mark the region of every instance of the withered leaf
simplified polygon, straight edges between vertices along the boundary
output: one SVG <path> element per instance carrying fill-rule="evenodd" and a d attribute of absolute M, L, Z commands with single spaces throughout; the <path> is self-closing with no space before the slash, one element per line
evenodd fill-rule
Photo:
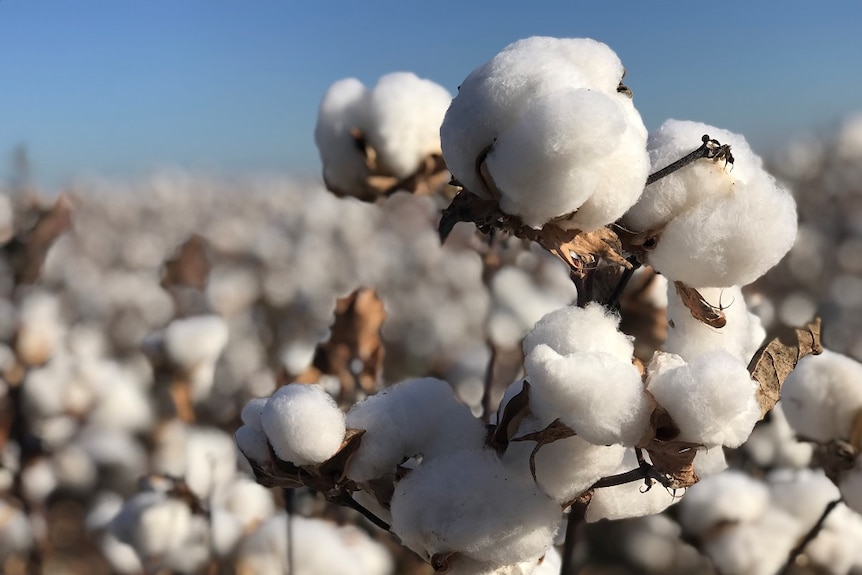
<path fill-rule="evenodd" d="M 380 505 L 386 509 L 390 509 L 391 500 L 394 494 L 395 486 L 398 478 L 393 474 L 389 474 L 381 477 L 370 480 L 362 485 L 363 490 L 370 492 L 376 499 Z"/>
<path fill-rule="evenodd" d="M 197 234 L 193 234 L 182 244 L 178 247 L 174 255 L 164 263 L 162 272 L 160 285 L 164 288 L 175 286 L 189 286 L 201 290 L 206 287 L 211 265 L 208 257 L 204 238 Z"/>
<path fill-rule="evenodd" d="M 850 440 L 851 445 L 853 445 L 857 452 L 862 453 L 862 408 L 857 410 L 851 423 Z"/>
<path fill-rule="evenodd" d="M 779 400 L 781 388 L 788 376 L 796 366 L 799 360 L 810 354 L 819 355 L 823 350 L 820 339 L 821 321 L 818 317 L 804 328 L 795 328 L 793 332 L 780 335 L 769 342 L 755 353 L 748 366 L 748 370 L 754 380 L 758 382 L 757 398 L 761 408 L 761 418 L 769 412 Z"/>
<path fill-rule="evenodd" d="M 36 282 L 40 276 L 43 264 L 52 245 L 72 226 L 72 204 L 66 196 L 60 195 L 50 208 L 40 205 L 28 206 L 28 212 L 22 217 L 16 217 L 16 221 L 35 222 L 23 229 L 16 229 L 15 235 L 2 247 L 16 284 L 30 284 Z"/>
<path fill-rule="evenodd" d="M 675 281 L 674 286 L 683 303 L 689 310 L 692 316 L 699 321 L 714 328 L 720 329 L 726 325 L 726 316 L 722 310 L 708 303 L 696 289 L 691 287 L 680 281 Z"/>
<path fill-rule="evenodd" d="M 512 441 L 535 441 L 536 443 L 530 455 L 529 464 L 530 469 L 533 479 L 536 480 L 536 470 L 535 457 L 541 447 L 548 444 L 577 435 L 574 430 L 562 423 L 559 419 L 555 419 L 554 421 L 542 430 L 517 437 L 512 439 Z"/>
<path fill-rule="evenodd" d="M 654 468 L 662 474 L 670 477 L 673 488 L 684 488 L 697 483 L 698 478 L 694 470 L 693 462 L 700 444 L 678 440 L 679 428 L 665 408 L 657 405 L 651 416 L 650 428 L 651 432 L 639 445 L 648 452 Z"/>
<path fill-rule="evenodd" d="M 361 429 L 347 429 L 343 442 L 339 449 L 331 458 L 317 466 L 316 475 L 333 480 L 333 486 L 344 482 L 346 470 L 352 458 L 360 448 L 363 435 L 365 434 L 365 430 Z"/>
<path fill-rule="evenodd" d="M 499 421 L 492 429 L 487 441 L 488 445 L 500 454 L 504 453 L 513 435 L 517 432 L 518 426 L 523 418 L 529 413 L 530 383 L 524 379 L 521 391 L 509 400 L 504 409 Z"/>
<path fill-rule="evenodd" d="M 573 272 L 583 277 L 587 269 L 594 267 L 596 263 L 600 258 L 628 269 L 633 266 L 621 254 L 623 250 L 620 240 L 615 231 L 607 227 L 600 228 L 591 232 L 584 232 L 577 230 L 564 230 L 550 224 L 536 233 L 536 241 L 547 250 L 568 264 Z"/>

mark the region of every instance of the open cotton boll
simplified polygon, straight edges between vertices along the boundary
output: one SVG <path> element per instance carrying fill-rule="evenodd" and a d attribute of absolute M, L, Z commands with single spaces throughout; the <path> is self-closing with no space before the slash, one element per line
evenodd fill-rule
<path fill-rule="evenodd" d="M 722 288 L 703 288 L 699 291 L 704 300 L 712 306 L 722 309 L 726 317 L 726 325 L 721 328 L 714 328 L 694 318 L 683 302 L 673 285 L 669 285 L 667 292 L 668 303 L 667 314 L 669 326 L 668 335 L 663 347 L 666 351 L 677 354 L 689 362 L 702 354 L 721 348 L 747 365 L 763 341 L 766 334 L 760 318 L 748 311 L 742 292 L 740 287 Z"/>
<path fill-rule="evenodd" d="M 739 471 L 733 470 L 708 477 L 687 489 L 679 508 L 678 516 L 680 524 L 687 533 L 697 538 L 702 538 L 717 526 L 724 524 L 752 522 L 762 515 L 770 503 L 770 493 L 767 485 Z"/>
<path fill-rule="evenodd" d="M 825 349 L 821 355 L 810 355 L 803 358 L 787 378 L 782 389 L 782 404 L 785 416 L 799 437 L 818 442 L 827 442 L 834 439 L 849 439 L 853 420 L 862 407 L 862 364 L 844 355 Z"/>
<path fill-rule="evenodd" d="M 788 422 L 783 410 L 783 402 L 779 401 L 768 414 L 768 419 L 758 424 L 744 445 L 744 449 L 756 464 L 764 468 L 778 468 L 785 467 L 800 468 L 807 467 L 811 462 L 814 446 L 810 443 L 798 441 L 795 432 Z"/>
<path fill-rule="evenodd" d="M 839 498 L 839 490 L 821 469 L 780 469 L 769 473 L 766 479 L 770 492 L 772 502 L 800 520 L 803 526 L 810 528 L 816 523 L 828 503 Z"/>
<path fill-rule="evenodd" d="M 240 414 L 241 421 L 246 425 L 261 431 L 263 430 L 261 417 L 264 409 L 269 398 L 254 398 L 246 403 L 243 407 Z"/>
<path fill-rule="evenodd" d="M 852 510 L 845 505 L 839 504 L 828 516 L 816 538 L 805 546 L 804 555 L 819 572 L 837 575 L 858 572 L 858 568 L 862 566 L 862 554 L 859 547 L 859 541 L 862 541 L 862 516 Z"/>
<path fill-rule="evenodd" d="M 546 425 L 557 419 L 572 429 L 583 439 L 596 445 L 608 445 L 612 444 L 635 445 L 647 430 L 654 404 L 644 390 L 640 374 L 630 361 L 621 361 L 612 355 L 602 352 L 578 352 L 563 356 L 545 344 L 540 344 L 531 351 L 525 362 L 526 377 L 532 386 L 531 408 L 536 417 Z"/>
<path fill-rule="evenodd" d="M 362 130 L 366 123 L 366 112 L 367 88 L 356 78 L 346 78 L 336 82 L 329 87 L 320 104 L 314 136 L 323 167 L 323 177 L 328 187 L 337 189 L 345 193 L 364 189 L 366 179 L 369 175 L 364 156 L 350 132 L 354 127 Z"/>
<path fill-rule="evenodd" d="M 648 490 L 644 490 L 644 482 L 636 481 L 615 486 L 599 488 L 595 490 L 587 508 L 585 519 L 590 523 L 604 519 L 613 520 L 645 516 L 660 513 L 679 500 L 677 496 L 655 481 Z M 614 474 L 627 472 L 639 467 L 633 449 L 628 449 L 622 462 L 618 467 Z"/>
<path fill-rule="evenodd" d="M 235 433 L 235 440 L 240 451 L 245 457 L 251 461 L 259 464 L 268 461 L 270 457 L 266 434 L 260 429 L 255 428 L 250 425 L 241 425 Z"/>
<path fill-rule="evenodd" d="M 662 231 L 655 249 L 648 253 L 647 263 L 673 281 L 681 281 L 693 287 L 727 287 L 751 283 L 776 264 L 792 247 L 797 231 L 796 205 L 791 195 L 779 187 L 773 178 L 765 173 L 747 184 L 736 182 L 728 193 L 701 202 L 671 220 Z"/>
<path fill-rule="evenodd" d="M 492 451 L 482 449 L 460 451 L 421 464 L 398 483 L 391 501 L 392 530 L 405 545 L 427 559 L 438 553 L 457 552 L 476 561 L 497 566 L 510 565 L 542 556 L 552 545 L 561 514 L 559 505 L 544 495 L 531 481 L 512 474 Z"/>
<path fill-rule="evenodd" d="M 761 516 L 754 521 L 741 524 L 723 531 L 703 543 L 702 549 L 711 559 L 718 573 L 732 575 L 773 575 L 778 572 L 786 561 L 789 553 L 804 533 L 800 525 L 792 516 L 777 508 L 767 507 Z"/>
<path fill-rule="evenodd" d="M 420 455 L 424 461 L 449 454 L 452 450 L 481 448 L 485 439 L 485 427 L 480 420 L 474 417 L 468 407 L 458 401 L 448 383 L 434 378 L 425 378 L 404 381 L 382 391 L 353 406 L 346 415 L 349 428 L 366 430 L 359 449 L 353 457 L 346 471 L 347 477 L 358 482 L 364 482 L 396 471 L 396 466 L 406 459 Z"/>
<path fill-rule="evenodd" d="M 546 344 L 563 356 L 576 352 L 586 352 L 599 351 L 612 355 L 624 362 L 630 362 L 634 351 L 632 339 L 618 330 L 620 317 L 600 304 L 592 301 L 585 307 L 568 306 L 549 313 L 539 320 L 531 332 L 527 334 L 523 346 L 524 354 L 529 355 L 539 344 Z"/>
<path fill-rule="evenodd" d="M 721 143 L 731 146 L 735 164 L 725 165 L 724 161 L 699 160 L 647 186 L 637 203 L 627 212 L 623 219 L 626 226 L 637 231 L 657 230 L 682 213 L 700 204 L 731 193 L 735 182 L 748 182 L 762 170 L 762 161 L 752 150 L 743 136 L 709 125 L 697 122 L 670 119 L 665 121 L 659 129 L 649 134 L 647 145 L 652 172 L 656 172 L 666 167 L 700 147 L 703 135 L 707 134 Z"/>
<path fill-rule="evenodd" d="M 491 176 L 503 194 L 502 200 L 511 214 L 524 217 L 527 224 L 538 228 L 551 218 L 573 211 L 597 189 L 595 183 L 586 189 L 560 187 L 569 184 L 583 184 L 609 169 L 613 162 L 604 163 L 592 146 L 604 146 L 600 138 L 587 140 L 586 135 L 606 135 L 605 123 L 618 126 L 618 145 L 610 155 L 640 155 L 642 159 L 624 168 L 636 176 L 627 178 L 610 193 L 621 198 L 635 199 L 642 189 L 648 170 L 645 147 L 645 129 L 629 98 L 617 92 L 623 69 L 618 57 L 604 44 L 588 39 L 565 39 L 534 37 L 511 44 L 491 60 L 473 71 L 462 84 L 446 115 L 441 130 L 443 155 L 454 177 L 470 192 L 485 197 L 489 195 L 475 169 L 482 155 L 491 149 L 488 165 Z M 520 174 L 526 172 L 539 176 L 542 188 L 537 199 L 527 200 L 532 183 L 525 189 Z M 548 145 L 533 130 L 546 130 L 555 144 Z M 593 95 L 570 98 L 573 91 L 592 90 Z M 576 172 L 585 168 L 596 172 L 579 180 Z M 591 215 L 593 221 L 600 212 L 619 211 L 604 206 Z M 571 144 L 579 141 L 579 132 L 585 132 L 580 146 Z M 573 194 L 571 201 L 563 202 L 566 193 Z M 579 157 L 593 158 L 584 165 Z"/>
<path fill-rule="evenodd" d="M 327 460 L 337 452 L 343 441 L 346 430 L 344 415 L 338 407 L 333 398 L 318 386 L 293 383 L 280 388 L 268 401 L 261 414 L 262 427 L 277 456 L 281 459 L 299 465 L 317 464 Z"/>
<path fill-rule="evenodd" d="M 531 100 L 516 122 L 496 140 L 487 157 L 487 166 L 497 188 L 501 191 L 500 206 L 504 212 L 519 216 L 527 226 L 539 228 L 548 221 L 574 212 L 593 196 L 597 198 L 591 205 L 591 209 L 576 213 L 564 222 L 564 226 L 591 231 L 617 219 L 630 207 L 641 193 L 648 171 L 644 134 L 636 126 L 631 126 L 631 118 L 625 107 L 631 104 L 616 97 L 587 89 L 555 91 Z"/>
<path fill-rule="evenodd" d="M 213 315 L 203 315 L 174 320 L 164 330 L 164 343 L 168 355 L 174 363 L 182 368 L 187 369 L 194 367 L 202 363 L 214 362 L 224 349 L 228 340 L 228 328 L 226 322 L 221 317 Z"/>
<path fill-rule="evenodd" d="M 4 500 L 0 498 L 0 559 L 6 559 L 10 554 L 26 552 L 34 543 L 33 529 L 30 520 L 23 511 L 9 504 Z"/>
<path fill-rule="evenodd" d="M 655 370 L 652 364 L 647 389 L 659 404 L 666 409 L 680 430 L 679 440 L 697 443 L 709 446 L 723 445 L 736 448 L 747 439 L 761 415 L 761 409 L 756 397 L 757 383 L 751 377 L 745 365 L 722 349 L 698 357 L 686 365 L 660 371 Z"/>
<path fill-rule="evenodd" d="M 694 469 L 697 476 L 702 479 L 722 472 L 729 468 L 723 448 L 719 446 L 714 447 L 698 449 L 693 462 Z"/>
<path fill-rule="evenodd" d="M 423 158 L 431 154 L 440 154 L 440 128 L 446 111 L 451 101 L 451 94 L 443 87 L 429 80 L 419 78 L 411 72 L 397 72 L 382 76 L 367 97 L 367 131 L 365 135 L 378 154 L 377 160 L 382 171 L 399 178 L 406 178 L 415 172 Z"/>

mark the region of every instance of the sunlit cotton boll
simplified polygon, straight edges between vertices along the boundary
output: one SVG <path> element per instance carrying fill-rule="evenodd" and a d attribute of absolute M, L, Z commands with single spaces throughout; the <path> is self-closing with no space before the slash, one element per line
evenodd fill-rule
<path fill-rule="evenodd" d="M 726 287 L 751 283 L 779 261 L 793 244 L 797 228 L 796 205 L 790 193 L 779 185 L 762 167 L 762 162 L 741 137 L 705 124 L 668 120 L 649 140 L 654 170 L 664 167 L 697 148 L 704 133 L 732 145 L 735 164 L 701 159 L 648 186 L 638 202 L 624 217 L 624 224 L 632 230 L 658 232 L 658 246 L 647 255 L 647 262 L 670 279 L 696 287 Z"/>
<path fill-rule="evenodd" d="M 451 99 L 450 93 L 443 87 L 429 80 L 419 78 L 411 72 L 397 72 L 382 76 L 369 94 L 367 102 L 368 124 L 365 136 L 378 154 L 377 161 L 382 171 L 399 178 L 406 178 L 416 171 L 424 157 L 433 154 L 440 154 L 440 126 Z"/>
<path fill-rule="evenodd" d="M 679 521 L 686 533 L 700 539 L 717 526 L 726 523 L 750 522 L 760 517 L 770 503 L 769 489 L 763 482 L 756 480 L 744 473 L 737 471 L 727 471 L 702 480 L 687 490 L 678 512 Z"/>
<path fill-rule="evenodd" d="M 527 475 L 515 474 L 505 467 L 492 450 L 461 450 L 449 456 L 422 463 L 397 484 L 391 503 L 393 521 L 392 530 L 406 546 L 428 559 L 438 553 L 457 552 L 475 561 L 495 566 L 510 565 L 542 556 L 552 545 L 561 514 L 559 505 L 544 495 Z"/>
<path fill-rule="evenodd" d="M 359 449 L 351 460 L 346 473 L 348 478 L 358 482 L 367 481 L 395 471 L 397 465 L 407 459 L 418 456 L 426 461 L 445 456 L 459 449 L 479 449 L 484 444 L 485 428 L 481 421 L 473 416 L 469 408 L 458 401 L 448 383 L 434 378 L 425 378 L 404 381 L 376 394 L 353 406 L 346 415 L 348 428 L 365 430 Z"/>
<path fill-rule="evenodd" d="M 283 460 L 299 465 L 304 465 L 320 463 L 328 459 L 337 452 L 341 445 L 346 431 L 344 416 L 331 396 L 318 386 L 293 383 L 280 388 L 267 402 L 261 414 L 262 427 L 277 456 Z"/>
<path fill-rule="evenodd" d="M 617 330 L 621 318 L 600 304 L 593 302 L 584 307 L 567 306 L 547 314 L 538 321 L 531 332 L 527 334 L 523 346 L 525 355 L 529 355 L 540 343 L 547 345 L 562 355 L 578 352 L 602 352 L 610 354 L 624 362 L 630 362 L 634 351 L 632 338 Z"/>
<path fill-rule="evenodd" d="M 666 409 L 681 431 L 678 439 L 710 446 L 721 445 L 737 447 L 747 439 L 762 413 L 756 397 L 757 383 L 752 379 L 745 365 L 726 352 L 719 350 L 698 357 L 688 364 L 662 369 L 651 363 L 647 389 L 659 404 Z"/>
<path fill-rule="evenodd" d="M 366 113 L 367 88 L 356 78 L 347 78 L 338 81 L 331 85 L 321 101 L 315 131 L 315 140 L 323 166 L 323 178 L 329 188 L 334 188 L 346 194 L 353 192 L 364 190 L 365 181 L 369 174 L 362 151 L 351 134 L 353 128 L 359 129 L 366 124 Z"/>
<path fill-rule="evenodd" d="M 646 432 L 654 405 L 644 390 L 640 373 L 630 361 L 622 361 L 612 355 L 602 352 L 578 352 L 562 356 L 546 344 L 540 344 L 528 355 L 525 362 L 526 377 L 532 386 L 531 408 L 538 419 L 546 425 L 557 419 L 572 429 L 583 439 L 596 445 L 608 445 L 612 444 L 635 445 Z"/>
<path fill-rule="evenodd" d="M 782 389 L 782 404 L 785 415 L 798 436 L 812 441 L 827 442 L 833 439 L 849 439 L 854 419 L 862 408 L 862 364 L 848 357 L 825 349 L 821 355 L 809 355 L 800 360 L 793 372 L 789 375 Z"/>
<path fill-rule="evenodd" d="M 470 192 L 487 198 L 496 193 L 488 189 L 476 169 L 486 155 L 489 176 L 500 193 L 499 202 L 504 212 L 521 217 L 527 225 L 538 228 L 550 220 L 583 209 L 562 225 L 592 230 L 616 219 L 635 201 L 642 190 L 649 169 L 644 126 L 629 97 L 617 91 L 623 73 L 622 64 L 610 48 L 596 40 L 532 37 L 510 45 L 488 62 L 473 71 L 462 84 L 441 126 L 442 151 L 452 175 Z"/>

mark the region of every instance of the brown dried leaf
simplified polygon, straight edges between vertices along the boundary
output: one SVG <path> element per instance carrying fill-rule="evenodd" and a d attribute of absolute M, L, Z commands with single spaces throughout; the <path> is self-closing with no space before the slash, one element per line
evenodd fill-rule
<path fill-rule="evenodd" d="M 680 281 L 675 281 L 674 286 L 683 303 L 689 310 L 694 318 L 703 323 L 717 329 L 723 328 L 726 324 L 726 316 L 722 310 L 708 303 L 696 289 L 688 286 L 684 283 Z"/>
<path fill-rule="evenodd" d="M 390 509 L 391 500 L 394 494 L 395 486 L 397 482 L 397 477 L 393 474 L 389 474 L 384 476 L 370 480 L 362 485 L 363 490 L 372 493 L 380 505 L 386 509 Z"/>
<path fill-rule="evenodd" d="M 205 289 L 211 268 L 211 264 L 207 255 L 206 242 L 199 234 L 193 234 L 182 244 L 178 247 L 174 255 L 164 263 L 161 276 L 161 286 L 166 289 L 175 286 L 189 286 L 201 290 Z"/>
<path fill-rule="evenodd" d="M 500 454 L 505 452 L 509 442 L 517 431 L 519 425 L 521 421 L 529 412 L 529 407 L 530 385 L 525 379 L 522 385 L 522 389 L 518 394 L 511 398 L 504 408 L 502 415 L 496 426 L 493 426 L 487 440 L 487 444 Z"/>
<path fill-rule="evenodd" d="M 661 473 L 670 477 L 674 488 L 683 488 L 693 485 L 699 480 L 694 470 L 693 462 L 700 444 L 677 440 L 680 432 L 678 427 L 668 412 L 658 404 L 651 415 L 650 430 L 650 436 L 640 442 L 640 446 L 649 453 L 653 467 Z"/>
<path fill-rule="evenodd" d="M 194 423 L 196 418 L 194 408 L 194 402 L 192 394 L 192 386 L 190 381 L 186 376 L 179 375 L 171 381 L 169 391 L 171 399 L 177 415 L 184 423 Z"/>
<path fill-rule="evenodd" d="M 791 333 L 786 333 L 776 337 L 756 352 L 748 366 L 748 370 L 754 380 L 758 382 L 757 398 L 761 408 L 761 417 L 765 416 L 774 406 L 780 398 L 781 387 L 800 359 L 809 354 L 819 355 L 823 350 L 820 339 L 821 321 L 818 317 L 803 329 L 797 328 Z"/>
<path fill-rule="evenodd" d="M 588 269 L 593 268 L 600 258 L 628 269 L 633 266 L 621 254 L 623 250 L 622 245 L 615 231 L 607 227 L 600 228 L 592 232 L 584 232 L 577 230 L 563 230 L 553 225 L 549 224 L 536 233 L 536 241 L 547 250 L 568 264 L 573 272 L 584 277 Z"/>
<path fill-rule="evenodd" d="M 530 455 L 529 463 L 530 471 L 535 482 L 536 478 L 536 472 L 535 457 L 541 447 L 559 440 L 566 439 L 577 435 L 572 429 L 556 419 L 544 429 L 536 432 L 531 433 L 512 439 L 512 441 L 535 441 L 536 444 Z"/>
<path fill-rule="evenodd" d="M 36 282 L 39 277 L 45 259 L 53 243 L 72 226 L 72 205 L 66 196 L 61 195 L 49 209 L 39 205 L 27 208 L 32 211 L 17 219 L 34 223 L 25 229 L 16 231 L 15 235 L 2 248 L 14 276 L 15 284 L 30 284 Z"/>

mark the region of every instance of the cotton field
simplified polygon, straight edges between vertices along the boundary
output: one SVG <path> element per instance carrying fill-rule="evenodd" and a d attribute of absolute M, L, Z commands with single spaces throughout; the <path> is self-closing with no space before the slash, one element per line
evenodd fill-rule
<path fill-rule="evenodd" d="M 595 40 L 534 37 L 515 42 L 469 73 L 454 96 L 431 80 L 406 72 L 387 74 L 369 88 L 355 78 L 336 79 L 321 99 L 314 140 L 321 155 L 321 181 L 272 176 L 224 178 L 170 170 L 132 180 L 88 178 L 55 196 L 27 186 L 7 186 L 0 195 L 0 569 L 4 573 L 108 574 L 477 575 L 862 573 L 862 160 L 862 117 L 848 118 L 834 134 L 797 139 L 763 159 L 740 134 L 693 120 L 670 119 L 649 134 L 636 107 L 641 94 L 624 83 L 625 67 L 611 47 Z"/>

